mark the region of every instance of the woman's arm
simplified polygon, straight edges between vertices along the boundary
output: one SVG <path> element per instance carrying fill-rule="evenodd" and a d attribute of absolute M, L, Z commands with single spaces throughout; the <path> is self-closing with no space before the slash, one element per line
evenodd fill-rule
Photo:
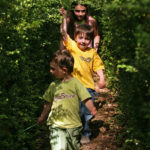
<path fill-rule="evenodd" d="M 94 37 L 94 48 L 97 52 L 98 50 L 98 49 L 100 42 L 100 37 L 101 36 L 97 35 Z"/>
<path fill-rule="evenodd" d="M 91 21 L 93 26 L 94 32 L 94 44 L 93 42 L 94 46 L 93 44 L 94 48 L 94 49 L 98 50 L 98 49 L 100 42 L 100 35 L 98 30 L 97 21 L 92 17 L 91 16 Z"/>

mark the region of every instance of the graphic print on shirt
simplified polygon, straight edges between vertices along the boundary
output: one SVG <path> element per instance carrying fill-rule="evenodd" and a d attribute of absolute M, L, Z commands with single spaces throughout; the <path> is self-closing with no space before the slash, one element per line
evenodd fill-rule
<path fill-rule="evenodd" d="M 88 64 L 91 60 L 91 58 L 90 57 L 86 58 L 82 56 L 80 56 L 80 59 L 86 61 Z"/>
<path fill-rule="evenodd" d="M 72 94 L 61 93 L 61 94 L 57 96 L 57 95 L 54 96 L 54 100 L 60 101 L 64 99 L 72 99 L 78 96 L 74 94 L 70 95 Z"/>

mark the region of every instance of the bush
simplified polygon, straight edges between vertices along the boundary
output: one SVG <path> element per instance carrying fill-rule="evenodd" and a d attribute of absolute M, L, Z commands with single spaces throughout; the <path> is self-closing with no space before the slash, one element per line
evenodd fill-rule
<path fill-rule="evenodd" d="M 145 150 L 150 148 L 149 139 L 150 141 L 150 113 L 149 109 L 150 103 L 149 101 L 150 97 L 150 89 L 149 85 L 150 81 L 150 70 L 149 72 L 150 64 L 149 62 L 150 58 L 150 47 L 149 43 L 150 39 L 150 33 L 149 22 L 150 24 L 149 10 L 150 2 L 138 0 L 139 1 L 115 1 L 115 0 L 110 3 L 109 1 L 105 3 L 102 9 L 102 17 L 100 20 L 103 26 L 102 31 L 102 40 L 101 53 L 104 54 L 103 56 L 107 69 L 107 73 L 110 86 L 117 90 L 118 94 L 118 100 L 120 111 L 123 113 L 119 114 L 124 116 L 125 120 L 121 120 L 121 121 L 126 129 L 127 136 L 122 144 L 122 149 L 139 149 L 139 150 L 143 149 Z"/>
<path fill-rule="evenodd" d="M 36 120 L 43 106 L 42 106 L 44 101 L 40 98 L 52 79 L 49 73 L 49 60 L 50 56 L 54 51 L 58 49 L 60 36 L 59 30 L 60 22 L 59 10 L 60 4 L 56 1 L 42 1 L 44 0 L 32 1 L 27 0 L 21 1 L 15 0 L 13 1 L 1 1 L 2 6 L 0 10 L 0 28 L 1 26 L 0 35 L 0 61 L 1 59 L 0 68 L 0 95 L 1 99 L 0 104 L 1 108 L 0 113 L 0 130 L 1 128 L 0 141 L 1 149 L 7 149 L 12 150 L 21 149 L 26 150 L 38 148 L 37 143 L 41 135 L 40 130 L 46 130 L 46 126 L 39 127 L 35 127 L 25 132 L 23 130 L 32 125 L 36 123 Z"/>
<path fill-rule="evenodd" d="M 0 3 L 0 81 L 0 108 L 0 130 L 1 128 L 0 141 L 1 149 L 5 149 L 13 150 L 20 149 L 24 150 L 41 149 L 48 149 L 49 145 L 44 143 L 46 139 L 48 144 L 48 131 L 45 125 L 38 127 L 36 126 L 24 132 L 27 127 L 30 127 L 36 123 L 36 120 L 41 111 L 44 102 L 42 98 L 43 93 L 53 79 L 49 74 L 49 59 L 51 55 L 59 46 L 60 35 L 59 31 L 60 21 L 59 9 L 61 6 L 60 1 L 52 0 L 40 0 L 36 1 L 26 0 L 21 0 L 7 1 L 1 0 Z M 150 95 L 150 62 L 149 64 L 150 56 L 150 43 L 150 30 L 149 26 L 150 22 L 150 14 L 149 10 L 150 4 L 149 0 L 133 0 L 129 1 L 115 0 L 86 0 L 84 1 L 90 5 L 90 13 L 98 20 L 101 37 L 100 54 L 105 64 L 107 80 L 109 83 L 109 88 L 118 93 L 118 98 L 119 108 L 121 113 L 118 117 L 118 122 L 120 117 L 125 130 L 119 138 L 122 142 L 122 145 L 120 149 L 125 150 L 125 149 L 148 150 L 150 147 L 150 108 L 149 110 L 150 102 L 149 103 Z"/>

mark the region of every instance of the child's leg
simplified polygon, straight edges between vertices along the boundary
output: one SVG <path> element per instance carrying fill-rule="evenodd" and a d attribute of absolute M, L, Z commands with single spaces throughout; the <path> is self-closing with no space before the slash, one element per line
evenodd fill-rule
<path fill-rule="evenodd" d="M 80 101 L 80 117 L 82 122 L 83 128 L 82 132 L 82 136 L 89 137 L 91 136 L 91 131 L 88 124 L 89 124 L 90 119 L 94 116 L 92 115 L 91 114 L 87 108 L 82 101 L 81 103 Z"/>
<path fill-rule="evenodd" d="M 82 127 L 78 127 L 78 128 L 67 129 L 67 136 L 68 134 L 67 139 L 68 143 L 67 146 L 67 150 L 79 150 L 81 146 L 80 141 L 81 135 Z"/>
<path fill-rule="evenodd" d="M 49 137 L 50 141 L 51 150 L 59 150 L 63 149 L 63 150 L 67 149 L 67 144 L 65 130 L 64 129 L 56 128 L 58 127 L 49 126 L 50 133 Z"/>
<path fill-rule="evenodd" d="M 82 135 L 84 137 L 88 137 L 88 139 L 91 135 L 91 131 L 89 125 L 90 119 L 93 117 L 84 104 L 85 103 L 80 102 L 80 115 L 82 122 L 83 126 Z M 93 101 L 94 103 L 94 93 L 95 91 L 91 89 L 87 89 L 91 95 Z"/>
<path fill-rule="evenodd" d="M 63 129 L 51 126 L 49 127 L 50 133 L 50 140 L 51 150 L 78 150 L 80 147 L 80 135 L 82 128 L 82 127 L 75 128 L 69 129 Z"/>

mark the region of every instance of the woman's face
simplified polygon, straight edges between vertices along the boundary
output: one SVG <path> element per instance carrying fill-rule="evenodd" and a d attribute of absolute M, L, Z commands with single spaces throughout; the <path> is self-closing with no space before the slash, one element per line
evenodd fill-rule
<path fill-rule="evenodd" d="M 78 21 L 82 21 L 85 17 L 87 8 L 84 6 L 79 4 L 75 6 L 74 13 L 76 17 L 78 20 Z"/>

